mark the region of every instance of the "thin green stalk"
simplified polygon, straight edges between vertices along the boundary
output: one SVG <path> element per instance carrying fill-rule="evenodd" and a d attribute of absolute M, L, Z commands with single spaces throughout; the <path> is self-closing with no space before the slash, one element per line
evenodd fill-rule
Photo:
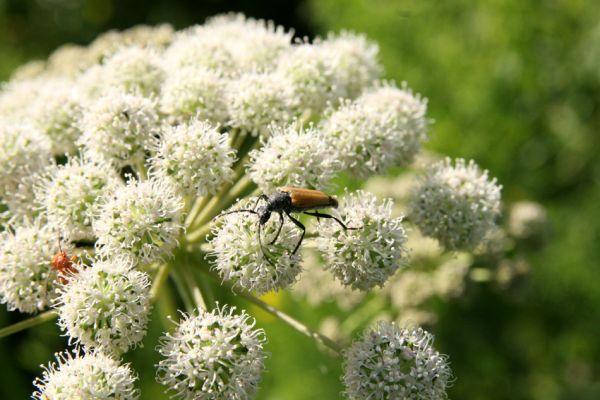
<path fill-rule="evenodd" d="M 197 307 L 204 310 L 208 310 L 207 303 L 204 295 L 198 286 L 196 280 L 194 276 L 189 269 L 184 265 L 179 266 L 182 277 L 192 296 L 193 301 Z"/>
<path fill-rule="evenodd" d="M 2 338 L 32 327 L 39 325 L 43 323 L 57 318 L 57 313 L 53 310 L 51 310 L 40 314 L 30 318 L 5 327 L 0 330 L 0 338 Z"/>
<path fill-rule="evenodd" d="M 185 225 L 183 226 L 189 227 L 194 220 L 212 197 L 213 196 L 204 196 L 196 199 L 191 209 L 186 218 Z"/>
<path fill-rule="evenodd" d="M 193 238 L 193 232 L 211 220 L 230 204 L 238 198 L 255 184 L 244 174 L 228 192 L 224 192 L 223 195 L 214 197 L 205 208 L 192 225 L 189 230 L 188 241 L 198 240 Z"/>
<path fill-rule="evenodd" d="M 179 268 L 175 267 L 172 271 L 170 275 L 174 282 L 180 297 L 184 304 L 185 310 L 191 313 L 194 309 L 194 302 L 192 299 L 192 295 L 189 293 L 185 283 L 185 279 L 181 275 Z"/>
<path fill-rule="evenodd" d="M 298 331 L 312 338 L 318 342 L 332 350 L 336 355 L 341 355 L 343 351 L 343 347 L 339 344 L 328 337 L 312 329 L 305 324 L 282 311 L 256 297 L 252 294 L 246 291 L 240 290 L 237 287 L 234 292 L 260 308 L 276 317 Z M 223 286 L 231 289 L 231 285 L 226 282 L 222 282 L 220 277 L 209 270 L 205 268 L 199 268 L 199 271 L 219 282 Z"/>
<path fill-rule="evenodd" d="M 243 176 L 245 172 L 243 168 L 238 169 L 240 170 L 235 170 L 233 179 L 229 182 L 225 183 L 219 192 L 215 195 L 210 198 L 210 200 L 205 203 L 199 211 L 186 225 L 187 227 L 192 229 L 198 225 L 198 222 L 204 219 L 207 213 L 220 203 L 220 199 L 224 197 L 238 182 Z"/>
<path fill-rule="evenodd" d="M 154 301 L 157 297 L 159 293 L 162 286 L 166 280 L 173 265 L 169 263 L 165 263 L 160 266 L 158 272 L 153 281 L 151 289 L 150 294 L 151 301 Z"/>
<path fill-rule="evenodd" d="M 230 138 L 230 144 L 232 148 L 239 151 L 241 145 L 245 139 L 247 135 L 247 134 L 243 133 L 238 129 L 234 129 L 236 130 L 232 130 Z"/>
<path fill-rule="evenodd" d="M 143 161 L 136 165 L 136 171 L 138 175 L 139 180 L 143 181 L 148 179 L 147 170 L 145 166 Z"/>

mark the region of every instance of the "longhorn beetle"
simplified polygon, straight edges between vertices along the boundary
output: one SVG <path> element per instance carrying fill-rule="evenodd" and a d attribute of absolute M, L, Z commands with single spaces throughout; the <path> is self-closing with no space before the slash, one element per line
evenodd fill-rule
<path fill-rule="evenodd" d="M 291 254 L 295 254 L 299 248 L 304 238 L 306 229 L 304 225 L 297 219 L 290 214 L 293 213 L 302 213 L 319 218 L 326 218 L 335 220 L 345 230 L 354 230 L 359 228 L 346 226 L 343 222 L 334 216 L 317 211 L 309 211 L 327 208 L 338 208 L 338 203 L 337 199 L 321 191 L 301 188 L 288 187 L 284 187 L 279 189 L 270 196 L 263 194 L 257 199 L 253 209 L 241 209 L 228 212 L 218 215 L 220 216 L 240 212 L 245 212 L 254 214 L 259 217 L 258 226 L 258 233 L 259 243 L 265 257 L 270 264 L 274 266 L 273 262 L 267 256 L 264 250 L 261 237 L 261 232 L 262 228 L 269 220 L 273 212 L 279 215 L 280 223 L 275 236 L 269 245 L 274 244 L 277 240 L 284 223 L 283 213 L 302 231 L 300 238 Z M 267 203 L 263 206 L 256 208 L 261 200 Z"/>

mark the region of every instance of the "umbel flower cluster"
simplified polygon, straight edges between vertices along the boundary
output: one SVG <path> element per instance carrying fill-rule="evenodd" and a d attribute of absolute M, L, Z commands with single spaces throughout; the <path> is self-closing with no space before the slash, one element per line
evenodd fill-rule
<path fill-rule="evenodd" d="M 67 45 L 56 50 L 47 60 L 24 65 L 0 89 L 0 228 L 0 300 L 10 310 L 40 314 L 16 326 L 0 329 L 0 337 L 56 317 L 58 326 L 74 348 L 59 354 L 36 381 L 35 399 L 137 399 L 134 371 L 120 361 L 122 354 L 144 344 L 160 352 L 155 376 L 169 394 L 182 399 L 251 399 L 258 389 L 267 356 L 265 333 L 245 311 L 216 303 L 220 293 L 231 290 L 317 340 L 344 357 L 346 394 L 349 399 L 444 399 L 451 378 L 447 359 L 433 348 L 433 336 L 420 328 L 381 322 L 350 346 L 318 333 L 255 296 L 289 288 L 302 281 L 305 259 L 315 260 L 320 271 L 356 293 L 366 293 L 384 286 L 397 272 L 410 266 L 407 231 L 419 231 L 449 250 L 471 250 L 485 242 L 494 230 L 500 211 L 500 186 L 472 161 L 448 160 L 432 163 L 417 181 L 406 217 L 395 212 L 393 201 L 362 190 L 348 191 L 338 183 L 353 181 L 353 188 L 393 167 L 411 167 L 428 133 L 427 100 L 406 85 L 383 81 L 377 45 L 359 34 L 344 32 L 308 41 L 272 23 L 229 13 L 177 32 L 167 25 L 105 33 L 88 46 Z M 153 303 L 174 291 L 183 310 L 158 343 L 144 341 Z M 273 194 L 289 202 L 284 206 L 273 203 Z M 53 254 L 64 254 L 62 263 L 53 262 Z"/>

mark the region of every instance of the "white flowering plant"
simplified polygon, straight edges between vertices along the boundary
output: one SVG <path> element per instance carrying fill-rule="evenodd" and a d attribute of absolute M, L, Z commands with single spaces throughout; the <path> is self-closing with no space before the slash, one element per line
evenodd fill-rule
<path fill-rule="evenodd" d="M 406 323 L 410 308 L 433 294 L 459 295 L 466 263 L 442 261 L 443 254 L 475 254 L 495 239 L 500 215 L 500 185 L 472 161 L 446 159 L 425 165 L 418 157 L 429 128 L 426 99 L 403 84 L 383 81 L 377 45 L 361 35 L 345 32 L 310 41 L 294 39 L 292 32 L 265 21 L 230 13 L 209 19 L 206 23 L 176 32 L 168 26 L 144 27 L 103 35 L 87 47 L 60 48 L 39 68 L 22 67 L 0 90 L 0 196 L 2 211 L 0 245 L 0 300 L 8 309 L 37 315 L 0 330 L 0 338 L 54 318 L 74 349 L 61 352 L 35 383 L 34 399 L 99 398 L 136 399 L 135 372 L 119 358 L 126 352 L 145 344 L 155 348 L 162 358 L 156 366 L 156 379 L 173 397 L 185 399 L 250 399 L 256 395 L 264 368 L 266 335 L 248 312 L 215 302 L 221 292 L 231 291 L 304 333 L 344 359 L 346 395 L 349 399 L 443 399 L 452 379 L 447 358 L 434 350 L 432 334 Z M 358 304 L 369 297 L 388 298 L 404 318 L 376 324 L 351 346 L 348 339 L 378 313 L 338 326 L 327 336 L 260 299 L 261 295 L 292 288 L 295 295 L 325 301 L 336 296 Z M 144 340 L 153 304 L 173 292 L 165 289 L 172 283 L 183 310 L 157 344 Z M 397 167 L 425 171 L 418 175 L 405 173 L 415 181 L 413 190 L 382 197 L 367 190 L 377 176 Z M 410 239 L 418 232 L 439 244 L 429 260 L 442 266 L 424 273 L 410 269 L 418 243 Z M 522 238 L 543 227 L 543 212 L 520 209 L 510 223 Z M 366 189 L 350 191 L 339 182 L 351 182 Z M 272 199 L 284 197 L 288 203 L 282 207 Z"/>

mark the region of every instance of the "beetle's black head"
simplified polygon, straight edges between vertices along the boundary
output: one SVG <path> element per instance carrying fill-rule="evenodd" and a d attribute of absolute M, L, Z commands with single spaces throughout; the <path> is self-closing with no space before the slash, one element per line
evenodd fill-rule
<path fill-rule="evenodd" d="M 267 207 L 263 206 L 262 206 L 257 209 L 257 213 L 259 216 L 259 222 L 261 225 L 265 225 L 267 223 L 271 216 L 271 212 Z"/>

